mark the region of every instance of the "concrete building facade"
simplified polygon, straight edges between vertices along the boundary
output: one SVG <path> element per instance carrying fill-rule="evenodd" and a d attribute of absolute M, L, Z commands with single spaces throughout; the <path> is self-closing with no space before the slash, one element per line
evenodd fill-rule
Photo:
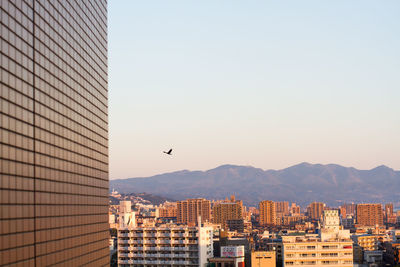
<path fill-rule="evenodd" d="M 118 266 L 188 266 L 206 266 L 208 258 L 213 256 L 213 227 L 194 227 L 171 225 L 163 225 L 158 227 L 120 227 L 118 230 Z"/>

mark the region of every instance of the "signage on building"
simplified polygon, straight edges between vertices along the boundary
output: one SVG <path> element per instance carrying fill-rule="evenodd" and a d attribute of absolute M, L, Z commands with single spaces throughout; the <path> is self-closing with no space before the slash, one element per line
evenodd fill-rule
<path fill-rule="evenodd" d="M 221 257 L 244 257 L 244 246 L 224 246 L 222 247 L 221 248 Z"/>

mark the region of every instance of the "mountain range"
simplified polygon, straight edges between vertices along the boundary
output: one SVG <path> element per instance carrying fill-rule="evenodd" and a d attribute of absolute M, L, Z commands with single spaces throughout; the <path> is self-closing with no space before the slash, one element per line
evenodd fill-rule
<path fill-rule="evenodd" d="M 345 167 L 334 164 L 323 165 L 317 164 L 302 163 L 280 170 L 264 170 L 249 166 L 225 165 L 206 171 L 190 171 L 186 170 L 146 177 L 110 180 L 110 187 L 122 193 L 135 193 L 144 192 L 179 200 L 200 197 L 210 199 L 223 199 L 233 194 L 247 205 L 255 206 L 262 200 L 284 201 L 295 202 L 303 206 L 314 201 L 320 201 L 332 206 L 338 206 L 344 203 L 394 202 L 395 206 L 400 206 L 400 172 L 383 165 L 370 170 L 359 170 L 352 167 Z"/>

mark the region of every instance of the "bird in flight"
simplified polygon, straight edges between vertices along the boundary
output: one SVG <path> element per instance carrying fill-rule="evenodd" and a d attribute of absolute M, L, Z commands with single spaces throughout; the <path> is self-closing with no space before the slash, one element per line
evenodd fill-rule
<path fill-rule="evenodd" d="M 170 153 L 172 153 L 172 149 L 170 149 L 170 150 L 166 152 L 167 151 L 164 151 L 162 152 L 169 155 L 173 155 Z"/>

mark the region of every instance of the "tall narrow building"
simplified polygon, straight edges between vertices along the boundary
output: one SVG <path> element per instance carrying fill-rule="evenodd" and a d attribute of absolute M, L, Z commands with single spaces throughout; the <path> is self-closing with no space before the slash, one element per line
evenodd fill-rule
<path fill-rule="evenodd" d="M 393 214 L 393 203 L 388 203 L 386 204 L 385 205 L 385 215 L 388 216 L 392 216 Z"/>
<path fill-rule="evenodd" d="M 309 217 L 312 219 L 317 220 L 321 220 L 321 217 L 323 213 L 325 207 L 325 203 L 319 202 L 314 202 L 309 205 Z"/>
<path fill-rule="evenodd" d="M 15 1 L 1 0 L 0 5 L 0 62 L 0 237 L 0 266 L 53 266 L 57 265 L 74 266 L 109 266 L 108 229 L 108 150 L 107 51 L 107 0 L 64 1 L 24 0 Z"/>
<path fill-rule="evenodd" d="M 269 200 L 264 200 L 259 203 L 260 219 L 260 225 L 275 225 L 276 223 L 276 206 L 274 202 Z"/>

